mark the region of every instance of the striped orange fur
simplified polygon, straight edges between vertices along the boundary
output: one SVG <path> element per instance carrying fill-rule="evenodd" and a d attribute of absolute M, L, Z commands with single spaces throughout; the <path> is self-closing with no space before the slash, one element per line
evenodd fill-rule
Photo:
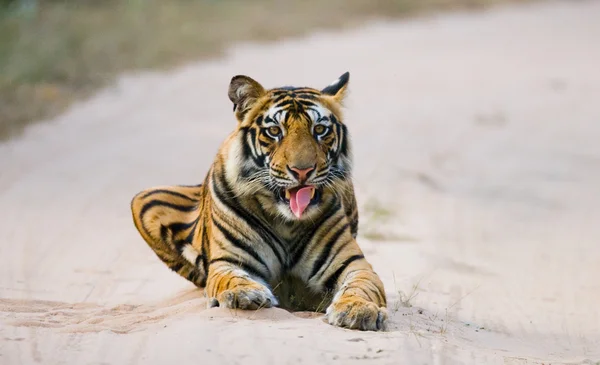
<path fill-rule="evenodd" d="M 292 309 L 324 311 L 328 322 L 334 325 L 363 330 L 381 330 L 386 318 L 386 297 L 383 284 L 366 259 L 356 241 L 358 216 L 351 176 L 351 147 L 347 129 L 342 121 L 341 106 L 350 76 L 346 73 L 324 89 L 286 87 L 267 90 L 248 76 L 236 76 L 230 81 L 229 94 L 238 123 L 235 129 L 223 143 L 203 183 L 197 186 L 165 186 L 148 189 L 137 194 L 131 204 L 134 223 L 143 238 L 160 259 L 170 268 L 199 287 L 204 287 L 211 306 L 247 309 L 276 306 Z"/>

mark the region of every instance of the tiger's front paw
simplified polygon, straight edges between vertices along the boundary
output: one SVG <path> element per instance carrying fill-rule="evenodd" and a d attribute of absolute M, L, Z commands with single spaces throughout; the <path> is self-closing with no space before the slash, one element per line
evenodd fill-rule
<path fill-rule="evenodd" d="M 278 304 L 277 300 L 268 288 L 259 284 L 249 285 L 239 286 L 222 292 L 217 296 L 218 306 L 235 309 L 246 309 L 250 310 L 262 308 L 268 308 Z"/>
<path fill-rule="evenodd" d="M 387 312 L 386 308 L 380 307 L 373 303 L 360 298 L 353 297 L 347 298 L 342 297 L 330 305 L 326 311 L 326 318 L 328 322 L 333 325 L 352 329 L 365 330 L 371 330 L 375 331 L 384 329 Z"/>

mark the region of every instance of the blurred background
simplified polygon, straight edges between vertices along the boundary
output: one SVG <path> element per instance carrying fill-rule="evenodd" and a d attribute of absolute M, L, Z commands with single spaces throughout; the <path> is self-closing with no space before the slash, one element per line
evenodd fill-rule
<path fill-rule="evenodd" d="M 463 9 L 480 9 L 497 3 L 524 2 L 528 0 L 309 0 L 302 1 L 282 0 L 0 0 L 0 139 L 20 132 L 25 124 L 39 119 L 54 116 L 65 109 L 73 100 L 87 97 L 95 90 L 110 83 L 120 73 L 125 71 L 170 68 L 196 59 L 219 56 L 225 45 L 248 40 L 267 41 L 303 35 L 322 29 L 349 27 L 377 18 L 391 19 L 435 11 Z"/>
<path fill-rule="evenodd" d="M 89 1 L 0 0 L 0 321 L 0 363 L 108 363 L 170 363 L 173 359 L 206 360 L 215 363 L 352 363 L 366 360 L 413 364 L 600 364 L 600 76 L 600 0 L 505 1 L 501 0 L 204 0 Z M 353 173 L 360 214 L 358 243 L 383 280 L 389 300 L 390 332 L 361 334 L 331 328 L 317 319 L 305 319 L 273 309 L 254 321 L 216 309 L 207 310 L 203 292 L 167 269 L 141 239 L 131 220 L 130 199 L 139 191 L 155 185 L 197 184 L 203 180 L 221 143 L 236 126 L 227 89 L 232 76 L 245 73 L 268 88 L 286 85 L 324 87 L 348 70 L 351 76 L 344 120 L 352 136 L 355 166 Z"/>

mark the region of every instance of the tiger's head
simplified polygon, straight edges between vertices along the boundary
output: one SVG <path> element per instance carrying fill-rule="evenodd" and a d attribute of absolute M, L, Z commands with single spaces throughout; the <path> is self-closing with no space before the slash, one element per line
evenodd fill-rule
<path fill-rule="evenodd" d="M 319 206 L 325 199 L 329 199 L 345 187 L 344 183 L 350 180 L 351 161 L 348 131 L 342 122 L 341 105 L 349 82 L 349 73 L 345 73 L 331 84 L 321 90 L 305 87 L 284 87 L 267 90 L 256 81 L 246 76 L 236 76 L 232 78 L 228 92 L 238 124 L 232 138 L 234 147 L 228 159 L 228 175 L 235 176 L 239 192 L 260 197 L 263 207 L 290 220 L 309 219 L 320 211 Z"/>

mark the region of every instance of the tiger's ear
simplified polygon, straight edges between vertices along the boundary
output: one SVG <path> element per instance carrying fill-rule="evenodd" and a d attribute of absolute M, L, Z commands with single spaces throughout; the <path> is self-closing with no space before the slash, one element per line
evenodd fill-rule
<path fill-rule="evenodd" d="M 233 77 L 230 83 L 228 93 L 229 98 L 234 104 L 233 109 L 239 122 L 243 121 L 245 115 L 259 98 L 265 94 L 265 89 L 258 82 L 247 76 L 242 75 L 238 75 Z"/>
<path fill-rule="evenodd" d="M 322 95 L 323 94 L 332 96 L 338 103 L 342 102 L 345 96 L 349 80 L 349 72 L 346 72 L 328 86 L 321 90 Z"/>

